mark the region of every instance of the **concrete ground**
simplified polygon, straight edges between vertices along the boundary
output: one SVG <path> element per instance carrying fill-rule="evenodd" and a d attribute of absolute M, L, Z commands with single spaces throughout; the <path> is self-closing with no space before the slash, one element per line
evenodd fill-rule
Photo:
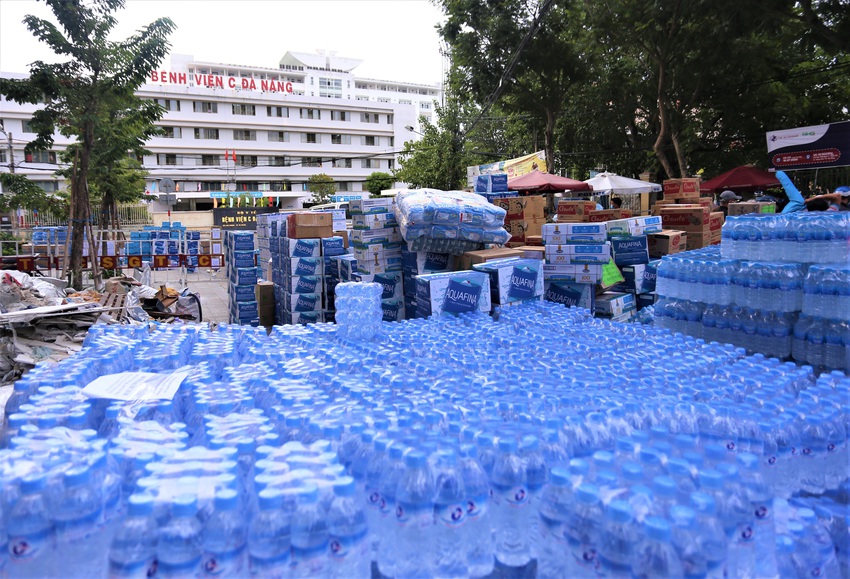
<path fill-rule="evenodd" d="M 207 271 L 185 274 L 185 286 L 178 271 L 162 271 L 152 272 L 152 287 L 157 288 L 162 284 L 180 291 L 184 287 L 188 287 L 191 292 L 199 296 L 201 303 L 203 322 L 227 323 L 229 318 L 228 282 L 222 269 L 217 272 Z"/>

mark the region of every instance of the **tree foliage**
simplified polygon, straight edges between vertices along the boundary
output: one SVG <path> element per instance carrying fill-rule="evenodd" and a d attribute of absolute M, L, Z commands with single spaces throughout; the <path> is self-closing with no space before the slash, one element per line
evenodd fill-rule
<path fill-rule="evenodd" d="M 173 22 L 165 17 L 157 20 L 123 41 L 110 40 L 110 35 L 117 22 L 114 13 L 125 6 L 125 0 L 45 0 L 58 24 L 30 15 L 23 22 L 37 39 L 47 44 L 58 56 L 68 58 L 63 62 L 50 65 L 39 60 L 31 64 L 29 77 L 25 79 L 0 79 L 0 94 L 19 103 L 46 103 L 33 114 L 32 123 L 38 137 L 26 146 L 27 151 L 48 149 L 53 143 L 54 130 L 76 139 L 70 175 L 71 205 L 71 241 L 70 270 L 74 287 L 80 288 L 82 281 L 82 252 L 85 233 L 84 223 L 91 219 L 89 180 L 93 168 L 109 148 L 123 146 L 124 142 L 110 142 L 110 129 L 104 123 L 115 123 L 118 128 L 129 118 L 143 124 L 152 110 L 135 97 L 135 92 L 145 81 L 149 73 L 159 66 L 169 49 L 168 37 L 174 29 Z M 144 129 L 137 136 L 144 139 Z"/>
<path fill-rule="evenodd" d="M 0 183 L 5 194 L 0 195 L 0 212 L 7 212 L 22 208 L 41 212 L 49 210 L 53 215 L 61 219 L 67 217 L 68 211 L 68 203 L 67 199 L 50 195 L 25 176 L 20 174 L 0 173 Z"/>
<path fill-rule="evenodd" d="M 332 178 L 326 174 L 320 173 L 310 177 L 308 181 L 309 190 L 313 193 L 310 200 L 311 204 L 324 204 L 330 202 L 330 198 L 336 191 L 336 187 Z"/>
<path fill-rule="evenodd" d="M 370 174 L 367 178 L 364 184 L 365 189 L 373 196 L 380 196 L 382 190 L 391 189 L 395 181 L 393 175 L 389 173 L 376 171 Z"/>

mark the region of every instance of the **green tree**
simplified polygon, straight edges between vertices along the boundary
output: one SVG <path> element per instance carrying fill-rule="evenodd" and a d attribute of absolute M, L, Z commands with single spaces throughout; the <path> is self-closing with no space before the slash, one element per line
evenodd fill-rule
<path fill-rule="evenodd" d="M 76 289 L 82 285 L 82 250 L 86 224 L 91 218 L 89 179 L 96 150 L 104 145 L 97 138 L 105 133 L 98 126 L 112 117 L 111 111 L 124 110 L 151 71 L 158 67 L 170 48 L 168 37 L 175 28 L 173 22 L 166 18 L 158 19 L 126 40 L 114 42 L 109 37 L 117 22 L 113 13 L 125 6 L 125 0 L 45 0 L 59 24 L 29 15 L 23 21 L 34 36 L 51 47 L 56 54 L 68 58 L 65 62 L 50 64 L 38 61 L 31 65 L 29 79 L 0 79 L 0 93 L 19 103 L 47 103 L 33 114 L 32 124 L 38 137 L 27 145 L 27 150 L 44 150 L 51 147 L 55 128 L 66 137 L 76 137 L 77 143 L 71 169 L 71 250 L 70 261 L 71 283 Z"/>
<path fill-rule="evenodd" d="M 310 200 L 310 204 L 322 204 L 329 203 L 331 197 L 336 191 L 336 186 L 332 178 L 326 174 L 320 173 L 310 177 L 308 181 L 309 190 L 313 193 Z"/>
<path fill-rule="evenodd" d="M 25 176 L 20 174 L 0 173 L 0 181 L 4 194 L 0 195 L 0 212 L 13 211 L 20 208 L 39 211 L 44 211 L 48 210 L 59 219 L 66 218 L 68 213 L 68 203 L 66 199 L 48 194 Z"/>
<path fill-rule="evenodd" d="M 365 181 L 364 186 L 370 193 L 373 196 L 380 196 L 382 190 L 393 188 L 392 187 L 395 182 L 394 176 L 389 173 L 376 171 L 370 174 Z"/>

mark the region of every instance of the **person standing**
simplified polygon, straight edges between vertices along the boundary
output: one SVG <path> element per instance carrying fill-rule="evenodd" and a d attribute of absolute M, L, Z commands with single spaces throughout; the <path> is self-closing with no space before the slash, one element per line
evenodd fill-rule
<path fill-rule="evenodd" d="M 723 212 L 724 216 L 728 218 L 728 205 L 733 201 L 740 201 L 742 198 L 730 190 L 726 190 L 721 193 L 720 198 L 720 202 L 719 211 Z"/>

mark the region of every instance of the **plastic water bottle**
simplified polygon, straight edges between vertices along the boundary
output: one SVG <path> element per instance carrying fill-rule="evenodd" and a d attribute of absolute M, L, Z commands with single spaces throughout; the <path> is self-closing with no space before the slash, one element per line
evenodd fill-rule
<path fill-rule="evenodd" d="M 436 456 L 434 522 L 434 559 L 432 566 L 434 574 L 441 577 L 467 577 L 468 571 L 466 541 L 469 535 L 466 525 L 467 493 L 461 472 L 458 466 L 455 452 L 449 449 L 437 450 Z"/>
<path fill-rule="evenodd" d="M 320 577 L 326 575 L 328 571 L 328 521 L 324 511 L 319 501 L 319 489 L 314 483 L 308 483 L 297 490 L 297 508 L 292 517 L 291 530 L 292 558 L 292 566 L 291 577 L 296 578 Z"/>
<path fill-rule="evenodd" d="M 493 491 L 493 518 L 495 553 L 496 560 L 504 566 L 517 568 L 527 565 L 531 560 L 531 549 L 528 537 L 525 532 L 529 521 L 530 512 L 524 465 L 522 459 L 517 453 L 517 446 L 514 438 L 499 438 L 498 449 L 491 477 L 491 484 Z"/>
<path fill-rule="evenodd" d="M 828 444 L 826 429 L 820 416 L 813 414 L 809 414 L 804 419 L 800 436 L 800 443 L 801 449 L 799 463 L 794 465 L 800 476 L 800 488 L 813 494 L 821 494 L 825 488 L 825 478 L 824 473 Z"/>
<path fill-rule="evenodd" d="M 460 468 L 466 494 L 466 527 L 467 563 L 470 577 L 484 577 L 490 575 L 493 571 L 494 565 L 492 533 L 492 515 L 490 503 L 490 492 L 491 488 L 486 474 L 476 458 L 477 454 L 477 447 L 471 443 L 460 446 Z"/>
<path fill-rule="evenodd" d="M 197 517 L 198 508 L 195 496 L 184 495 L 175 498 L 171 504 L 171 520 L 161 529 L 157 549 L 157 573 L 164 577 L 171 578 L 184 578 L 197 577 L 201 571 L 202 549 L 201 524 Z"/>
<path fill-rule="evenodd" d="M 366 509 L 371 555 L 371 559 L 377 561 L 378 548 L 383 528 L 381 524 L 381 497 L 379 488 L 382 470 L 388 461 L 387 449 L 390 442 L 388 438 L 380 437 L 374 440 L 374 451 L 367 466 L 365 481 Z"/>
<path fill-rule="evenodd" d="M 20 496 L 13 505 L 7 518 L 9 561 L 9 577 L 40 578 L 52 576 L 54 529 L 49 506 L 46 496 L 46 477 L 42 474 L 25 475 L 20 481 Z"/>
<path fill-rule="evenodd" d="M 342 579 L 348 578 L 355 579 L 371 577 L 371 547 L 369 540 L 366 514 L 355 493 L 356 487 L 354 479 L 350 477 L 341 477 L 334 482 L 334 498 L 328 513 L 329 552 L 330 558 L 328 569 L 330 576 Z"/>
<path fill-rule="evenodd" d="M 291 528 L 289 519 L 282 509 L 282 492 L 272 489 L 263 489 L 258 494 L 258 511 L 251 522 L 248 534 L 249 563 L 252 576 L 262 577 L 281 578 L 289 576 L 291 538 Z"/>
<path fill-rule="evenodd" d="M 379 486 L 380 500 L 380 525 L 378 531 L 382 539 L 393 536 L 397 526 L 396 517 L 396 506 L 398 486 L 404 471 L 403 457 L 404 451 L 403 446 L 399 443 L 394 443 L 388 450 L 388 460 L 382 473 Z M 377 560 L 379 569 L 382 574 L 389 577 L 395 577 L 398 571 L 397 566 L 399 554 L 397 545 L 394 541 L 380 540 L 378 547 L 378 556 Z"/>
<path fill-rule="evenodd" d="M 571 565 L 570 574 L 575 577 L 590 578 L 596 576 L 599 562 L 596 556 L 599 542 L 602 511 L 598 488 L 594 485 L 585 483 L 580 485 L 575 492 L 574 508 L 570 517 L 567 529 Z"/>
<path fill-rule="evenodd" d="M 741 467 L 744 488 L 748 497 L 753 518 L 755 524 L 753 529 L 755 552 L 755 577 L 775 577 L 777 572 L 774 551 L 776 535 L 772 493 L 763 479 L 759 471 L 760 461 L 756 455 L 749 453 L 739 453 L 737 457 L 738 463 Z"/>
<path fill-rule="evenodd" d="M 97 530 L 97 522 L 101 514 L 102 502 L 99 492 L 92 484 L 90 468 L 83 466 L 75 466 L 64 472 L 63 480 L 65 489 L 63 501 L 54 515 L 55 535 L 56 539 L 54 559 L 57 565 L 55 573 L 69 578 L 99 576 L 105 574 L 105 569 L 100 568 L 100 563 L 104 560 L 99 549 L 100 545 L 93 537 Z"/>
<path fill-rule="evenodd" d="M 638 542 L 634 549 L 632 564 L 632 577 L 674 578 L 683 577 L 682 563 L 672 543 L 672 534 L 670 524 L 664 519 L 659 517 L 651 516 L 645 519 L 643 525 L 643 539 Z"/>
<path fill-rule="evenodd" d="M 543 489 L 540 500 L 539 516 L 540 520 L 539 527 L 540 535 L 537 562 L 537 577 L 554 579 L 567 576 L 569 569 L 567 530 L 573 503 L 573 491 L 568 470 L 562 467 L 556 467 L 551 470 L 550 482 Z"/>
<path fill-rule="evenodd" d="M 109 553 L 109 577 L 134 578 L 142 579 L 154 576 L 156 572 L 156 554 L 158 535 L 158 526 L 153 515 L 153 499 L 150 495 L 134 494 L 129 497 L 127 503 L 127 517 L 117 531 L 112 541 Z"/>
<path fill-rule="evenodd" d="M 247 530 L 243 514 L 239 510 L 239 498 L 236 490 L 226 489 L 216 493 L 214 500 L 214 512 L 204 526 L 202 538 L 204 555 L 202 564 L 204 575 L 209 576 L 232 577 L 240 577 L 247 574 Z"/>
<path fill-rule="evenodd" d="M 801 523 L 804 525 L 807 539 L 812 547 L 819 553 L 819 560 L 818 567 L 822 571 L 821 576 L 826 577 L 837 577 L 841 576 L 840 570 L 835 552 L 835 546 L 827 530 L 812 510 L 807 508 L 797 509 L 797 515 Z"/>
<path fill-rule="evenodd" d="M 604 518 L 601 523 L 598 545 L 597 556 L 599 563 L 599 576 L 610 578 L 631 578 L 631 571 L 632 551 L 639 537 L 638 527 L 634 519 L 632 509 L 628 502 L 621 500 L 613 500 L 606 506 Z"/>
<path fill-rule="evenodd" d="M 397 577 L 429 577 L 434 574 L 430 564 L 433 551 L 433 520 L 435 491 L 434 482 L 428 468 L 426 455 L 421 451 L 412 450 L 404 458 L 404 471 L 399 482 L 396 497 L 396 538 L 394 547 L 397 551 Z"/>
<path fill-rule="evenodd" d="M 549 468 L 540 449 L 539 439 L 531 434 L 522 438 L 519 450 L 525 474 L 525 486 L 528 492 L 529 504 L 528 509 L 530 513 L 529 518 L 528 532 L 531 538 L 530 542 L 532 558 L 537 556 L 537 539 L 539 535 L 539 519 L 536 515 L 539 509 L 539 502 L 541 491 L 548 480 Z"/>
<path fill-rule="evenodd" d="M 690 498 L 690 503 L 697 515 L 697 542 L 706 560 L 706 577 L 713 579 L 719 579 L 727 576 L 726 570 L 727 564 L 727 538 L 723 527 L 718 519 L 715 499 L 711 495 L 704 492 L 694 492 Z"/>
<path fill-rule="evenodd" d="M 720 463 L 716 468 L 721 473 L 724 479 L 724 493 L 726 497 L 726 516 L 730 516 L 735 523 L 734 537 L 730 557 L 734 559 L 736 574 L 742 577 L 754 576 L 755 568 L 754 521 L 755 515 L 750 505 L 749 499 L 741 483 L 739 471 L 736 465 L 728 463 Z"/>

